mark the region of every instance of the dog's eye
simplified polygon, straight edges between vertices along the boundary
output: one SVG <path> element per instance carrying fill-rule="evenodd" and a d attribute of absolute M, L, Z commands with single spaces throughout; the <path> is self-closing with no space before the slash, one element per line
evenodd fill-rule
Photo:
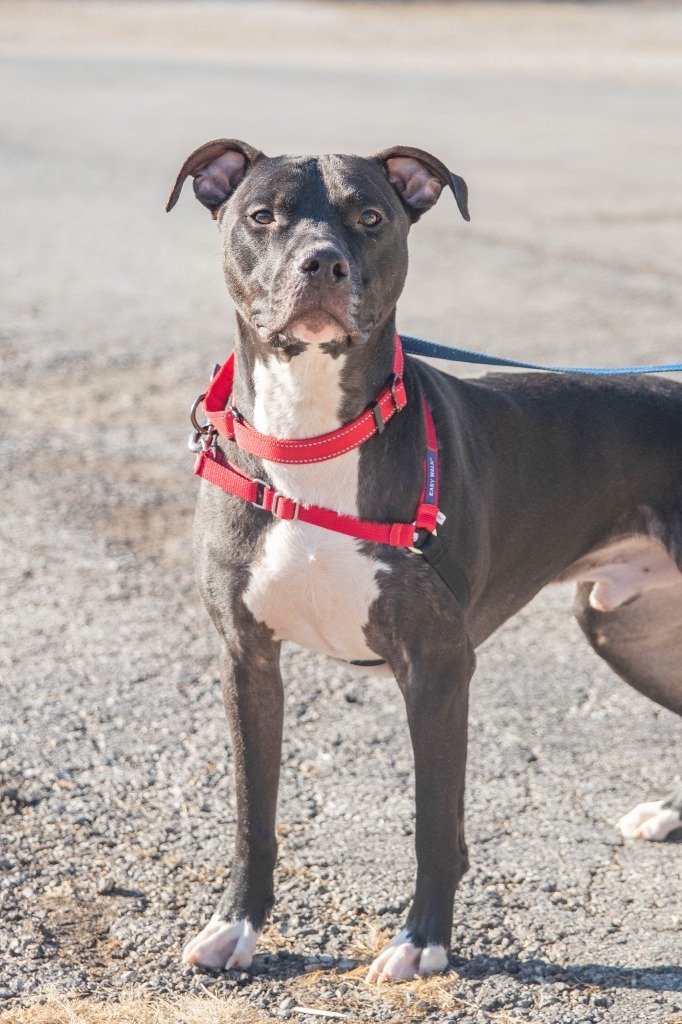
<path fill-rule="evenodd" d="M 373 210 L 366 210 L 359 216 L 358 223 L 366 227 L 372 227 L 377 225 L 382 219 L 381 215 L 377 212 Z"/>
<path fill-rule="evenodd" d="M 259 224 L 264 225 L 270 224 L 275 220 L 273 213 L 267 209 L 261 209 L 251 214 L 251 218 Z"/>

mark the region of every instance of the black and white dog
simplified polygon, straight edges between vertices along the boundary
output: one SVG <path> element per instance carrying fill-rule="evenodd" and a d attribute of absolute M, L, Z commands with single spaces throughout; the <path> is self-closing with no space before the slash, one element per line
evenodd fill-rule
<path fill-rule="evenodd" d="M 367 158 L 341 155 L 272 158 L 237 140 L 216 140 L 191 153 L 181 170 L 166 208 L 174 207 L 186 177 L 221 229 L 225 278 L 238 313 L 235 354 L 221 428 L 207 431 L 195 535 L 196 565 L 203 599 L 223 642 L 222 680 L 235 757 L 238 823 L 230 885 L 209 924 L 184 950 L 185 960 L 207 966 L 247 968 L 274 899 L 275 821 L 283 716 L 280 643 L 286 639 L 345 662 L 375 665 L 394 675 L 404 697 L 415 760 L 417 877 L 414 897 L 403 930 L 371 965 L 369 981 L 442 971 L 447 963 L 455 889 L 468 864 L 463 822 L 468 690 L 478 645 L 550 581 L 576 581 L 576 616 L 594 650 L 627 682 L 663 706 L 682 713 L 682 386 L 664 379 L 565 377 L 545 374 L 499 375 L 461 382 L 413 359 L 396 369 L 395 314 L 406 274 L 408 229 L 449 187 L 467 220 L 467 185 L 430 153 L 399 146 Z M 682 791 L 666 801 L 640 805 L 619 823 L 623 834 L 661 840 L 682 822 Z M 369 435 L 349 448 L 338 441 L 370 419 Z M 383 531 L 381 540 L 358 539 L 362 522 Z M 331 433 L 336 446 L 333 458 L 324 453 Z M 427 552 L 437 537 L 438 559 Z M 425 478 L 426 448 L 433 449 Z"/>

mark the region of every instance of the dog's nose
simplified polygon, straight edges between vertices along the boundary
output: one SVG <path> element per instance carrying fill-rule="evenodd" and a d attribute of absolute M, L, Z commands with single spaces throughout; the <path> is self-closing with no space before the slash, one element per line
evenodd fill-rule
<path fill-rule="evenodd" d="M 332 245 L 328 245 L 308 252 L 300 261 L 298 265 L 298 272 L 312 283 L 334 285 L 348 278 L 350 271 L 349 264 L 339 249 Z"/>

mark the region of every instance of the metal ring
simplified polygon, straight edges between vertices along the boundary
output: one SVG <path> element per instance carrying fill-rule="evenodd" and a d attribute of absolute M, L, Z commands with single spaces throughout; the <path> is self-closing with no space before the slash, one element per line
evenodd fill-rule
<path fill-rule="evenodd" d="M 196 413 L 198 408 L 201 404 L 206 396 L 203 392 L 193 403 L 190 412 L 190 420 L 192 425 L 199 435 L 205 435 L 209 433 L 208 426 L 209 428 L 208 420 L 204 424 L 200 424 L 197 419 Z"/>
<path fill-rule="evenodd" d="M 280 499 L 291 500 L 288 496 L 277 490 L 275 490 L 272 500 L 271 509 L 272 514 L 277 518 L 281 518 L 277 514 L 277 506 Z M 298 517 L 300 506 L 300 502 L 296 501 L 295 504 L 294 514 L 291 518 L 283 521 L 294 521 L 298 519 Z"/>
<path fill-rule="evenodd" d="M 257 507 L 264 509 L 263 500 L 264 502 L 264 494 L 265 490 L 269 489 L 269 484 L 265 481 L 259 478 L 255 478 L 254 483 L 258 484 L 261 489 L 260 496 L 254 503 Z"/>

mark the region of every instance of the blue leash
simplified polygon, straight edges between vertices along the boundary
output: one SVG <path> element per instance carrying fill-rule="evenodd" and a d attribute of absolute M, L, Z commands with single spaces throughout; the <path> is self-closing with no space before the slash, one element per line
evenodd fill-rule
<path fill-rule="evenodd" d="M 620 368 L 606 368 L 546 366 L 522 362 L 455 347 L 443 345 L 412 336 L 400 335 L 405 353 L 466 363 L 518 368 L 553 372 L 611 376 L 669 372 L 682 372 L 682 364 L 672 364 L 649 366 L 640 366 Z"/>

